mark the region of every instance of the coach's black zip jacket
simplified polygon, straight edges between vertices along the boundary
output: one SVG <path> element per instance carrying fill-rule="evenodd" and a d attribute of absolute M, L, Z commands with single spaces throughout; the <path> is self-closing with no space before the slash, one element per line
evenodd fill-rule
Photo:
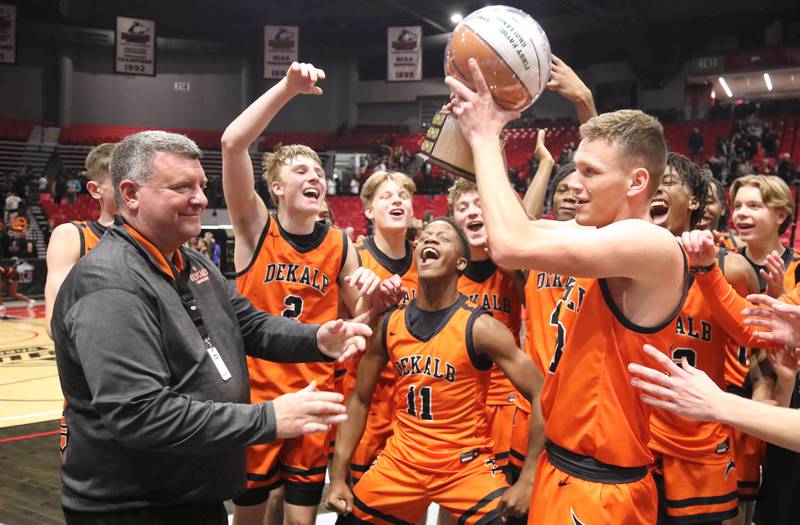
<path fill-rule="evenodd" d="M 62 428 L 62 505 L 71 510 L 105 512 L 146 507 L 219 502 L 237 495 L 245 489 L 245 446 L 276 440 L 276 423 L 272 403 L 249 405 L 249 385 L 245 354 L 278 362 L 304 362 L 326 360 L 316 346 L 317 325 L 306 325 L 256 310 L 248 300 L 238 294 L 208 258 L 191 249 L 180 249 L 181 265 L 165 261 L 150 244 L 119 219 L 95 249 L 77 263 L 64 282 L 57 297 L 51 324 L 60 379 L 66 402 L 65 411 L 66 429 Z M 224 365 L 221 370 L 215 364 L 210 346 L 216 349 Z"/>

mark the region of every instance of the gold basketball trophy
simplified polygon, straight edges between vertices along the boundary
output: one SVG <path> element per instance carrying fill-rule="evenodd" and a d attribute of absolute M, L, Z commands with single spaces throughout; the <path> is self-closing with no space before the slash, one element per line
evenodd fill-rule
<path fill-rule="evenodd" d="M 540 25 L 529 15 L 515 8 L 504 6 L 490 6 L 475 11 L 460 22 L 451 35 L 445 51 L 445 73 L 458 79 L 470 88 L 475 89 L 469 73 L 468 58 L 476 59 L 496 103 L 504 109 L 521 111 L 532 105 L 543 91 L 549 78 L 551 60 L 549 42 Z M 475 170 L 471 147 L 463 138 L 456 116 L 449 112 L 441 111 L 434 115 L 418 154 L 423 160 L 462 177 L 475 180 Z M 501 148 L 506 141 L 500 137 Z"/>

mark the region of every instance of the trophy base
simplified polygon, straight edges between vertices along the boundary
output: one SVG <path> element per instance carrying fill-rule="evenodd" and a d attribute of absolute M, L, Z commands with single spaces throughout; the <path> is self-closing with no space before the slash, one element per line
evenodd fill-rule
<path fill-rule="evenodd" d="M 465 140 L 458 125 L 457 119 L 450 112 L 440 112 L 434 115 L 431 125 L 428 129 L 424 140 L 417 155 L 424 161 L 441 168 L 458 176 L 475 181 L 475 167 L 471 147 Z M 502 149 L 505 143 L 503 139 L 499 139 Z"/>

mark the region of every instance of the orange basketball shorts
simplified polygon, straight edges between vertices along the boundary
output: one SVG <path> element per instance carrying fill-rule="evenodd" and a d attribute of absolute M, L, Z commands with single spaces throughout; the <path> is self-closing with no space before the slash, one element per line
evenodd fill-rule
<path fill-rule="evenodd" d="M 669 456 L 657 457 L 655 475 L 663 477 L 664 489 L 662 505 L 670 519 L 670 522 L 685 523 L 717 522 L 735 517 L 738 513 L 737 470 L 732 454 L 729 450 L 727 458 L 711 463 L 697 463 Z"/>
<path fill-rule="evenodd" d="M 731 432 L 732 445 L 738 480 L 738 490 L 739 500 L 743 502 L 750 502 L 755 501 L 758 495 L 761 481 L 761 469 L 765 448 L 764 442 L 761 440 L 734 428 Z"/>
<path fill-rule="evenodd" d="M 233 500 L 236 505 L 255 505 L 267 500 L 269 491 L 283 485 L 285 501 L 291 504 L 303 506 L 317 506 L 321 500 L 328 459 L 328 443 L 329 437 L 327 433 L 317 433 L 284 440 L 280 440 L 267 444 L 251 445 L 247 451 L 247 490 L 243 495 Z"/>
<path fill-rule="evenodd" d="M 513 404 L 506 404 L 504 405 L 487 405 L 487 417 L 491 436 L 493 440 L 495 456 L 498 467 L 503 468 L 504 471 L 508 469 L 510 451 L 511 447 L 513 420 L 516 408 Z"/>
<path fill-rule="evenodd" d="M 641 479 L 625 483 L 609 483 L 588 481 L 567 473 L 555 467 L 548 459 L 548 452 L 543 452 L 539 459 L 529 514 L 528 525 L 592 524 L 596 523 L 620 525 L 654 525 L 657 520 L 657 490 L 651 475 L 647 473 Z"/>
<path fill-rule="evenodd" d="M 420 519 L 431 502 L 437 503 L 463 525 L 474 525 L 500 521 L 500 514 L 496 507 L 502 495 L 508 487 L 505 478 L 495 465 L 493 455 L 489 451 L 476 453 L 474 458 L 463 464 L 457 455 L 447 464 L 439 464 L 429 469 L 418 464 L 411 464 L 396 458 L 384 452 L 354 488 L 354 498 L 353 513 L 338 520 L 340 524 L 365 522 L 392 525 L 413 525 Z"/>

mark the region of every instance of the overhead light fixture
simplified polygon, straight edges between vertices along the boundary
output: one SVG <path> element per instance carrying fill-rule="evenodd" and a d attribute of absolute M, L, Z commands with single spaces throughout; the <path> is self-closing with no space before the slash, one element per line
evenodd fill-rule
<path fill-rule="evenodd" d="M 770 76 L 766 71 L 763 75 L 766 86 L 769 91 L 773 91 L 773 85 Z"/>
<path fill-rule="evenodd" d="M 714 89 L 712 89 L 710 94 L 710 98 L 713 100 L 717 99 L 716 98 L 716 93 Z"/>
<path fill-rule="evenodd" d="M 726 95 L 730 98 L 733 96 L 731 91 L 727 83 L 723 77 L 719 77 L 718 80 Z"/>
<path fill-rule="evenodd" d="M 462 20 L 463 16 L 459 13 L 453 13 L 450 18 L 450 20 L 453 24 L 457 24 Z"/>

